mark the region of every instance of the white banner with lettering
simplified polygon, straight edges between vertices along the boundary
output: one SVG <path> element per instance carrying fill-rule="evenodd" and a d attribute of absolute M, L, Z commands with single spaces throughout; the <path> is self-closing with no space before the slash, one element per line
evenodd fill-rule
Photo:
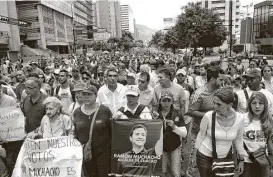
<path fill-rule="evenodd" d="M 20 108 L 14 107 L 8 107 L 4 108 L 0 108 L 0 113 L 1 111 L 0 118 L 0 139 L 7 142 L 14 141 L 22 140 L 26 137 L 25 128 L 25 118 Z"/>
<path fill-rule="evenodd" d="M 83 157 L 82 146 L 79 141 L 71 137 L 60 137 L 56 138 L 52 138 L 36 140 L 26 139 L 22 147 L 18 156 L 16 164 L 13 172 L 12 177 L 50 177 L 81 177 L 82 161 Z"/>

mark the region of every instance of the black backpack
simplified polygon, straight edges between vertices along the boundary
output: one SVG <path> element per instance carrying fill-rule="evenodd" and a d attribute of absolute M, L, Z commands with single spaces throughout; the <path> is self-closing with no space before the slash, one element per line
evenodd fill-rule
<path fill-rule="evenodd" d="M 145 106 L 141 104 L 140 104 L 137 109 L 135 113 L 136 114 L 132 114 L 130 111 L 126 110 L 128 111 L 124 111 L 124 107 L 122 107 L 117 111 L 120 111 L 121 112 L 129 118 L 132 119 L 140 119 L 140 115 L 145 108 L 147 106 Z"/>

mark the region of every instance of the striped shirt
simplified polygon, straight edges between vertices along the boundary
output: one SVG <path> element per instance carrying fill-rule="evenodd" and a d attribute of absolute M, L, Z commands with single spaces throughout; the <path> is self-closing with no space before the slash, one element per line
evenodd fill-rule
<path fill-rule="evenodd" d="M 213 100 L 215 92 L 216 91 L 210 92 L 208 89 L 207 85 L 206 85 L 202 87 L 201 87 L 194 92 L 191 98 L 190 102 L 189 113 L 191 112 L 198 111 L 206 113 L 207 112 L 213 110 Z M 200 127 L 201 119 L 199 118 L 193 117 L 193 122 L 192 133 L 196 135 L 197 135 L 200 129 Z"/>

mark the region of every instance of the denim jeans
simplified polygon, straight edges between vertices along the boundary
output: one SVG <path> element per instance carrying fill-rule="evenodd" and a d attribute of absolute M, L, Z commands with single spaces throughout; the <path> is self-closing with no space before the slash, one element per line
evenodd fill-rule
<path fill-rule="evenodd" d="M 191 146 L 192 145 L 191 149 L 191 153 L 189 158 L 189 162 L 186 174 L 187 174 L 187 177 L 198 177 L 200 176 L 199 173 L 196 162 L 196 155 L 197 153 L 195 147 L 194 149 L 196 138 L 197 136 L 193 134 L 191 134 L 191 142 L 192 140 L 191 144 L 192 142 Z"/>
<path fill-rule="evenodd" d="M 253 163 L 244 163 L 244 170 L 242 175 L 239 176 L 242 177 L 267 177 L 271 176 L 269 174 L 269 167 L 266 167 L 262 168 L 259 166 Z"/>
<path fill-rule="evenodd" d="M 204 155 L 198 151 L 197 150 L 196 160 L 200 175 L 200 177 L 212 177 L 212 167 L 213 159 L 212 157 L 208 157 Z"/>
<path fill-rule="evenodd" d="M 171 172 L 173 177 L 181 177 L 181 155 L 182 153 L 181 148 L 182 148 L 181 146 L 176 149 L 170 152 L 167 152 L 163 151 L 162 162 L 162 171 L 163 173 L 167 173 L 167 167 L 169 163 L 170 165 Z"/>

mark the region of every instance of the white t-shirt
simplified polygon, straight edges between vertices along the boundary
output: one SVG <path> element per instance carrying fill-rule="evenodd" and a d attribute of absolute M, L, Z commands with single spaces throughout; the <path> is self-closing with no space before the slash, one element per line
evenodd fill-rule
<path fill-rule="evenodd" d="M 72 95 L 70 89 L 70 87 L 68 87 L 64 89 L 60 87 L 58 94 L 59 99 L 62 101 L 63 105 L 63 109 L 67 114 L 68 110 L 68 109 L 71 103 L 73 103 Z M 56 89 L 55 92 L 56 94 Z"/>
<path fill-rule="evenodd" d="M 248 115 L 248 113 L 244 114 L 244 129 L 243 140 L 247 147 L 250 152 L 254 152 L 256 151 L 260 148 L 264 148 L 266 145 L 266 139 L 264 133 L 261 128 L 261 124 L 260 120 L 253 120 L 250 122 Z M 245 162 L 251 163 L 251 161 L 247 152 L 245 152 Z"/>

